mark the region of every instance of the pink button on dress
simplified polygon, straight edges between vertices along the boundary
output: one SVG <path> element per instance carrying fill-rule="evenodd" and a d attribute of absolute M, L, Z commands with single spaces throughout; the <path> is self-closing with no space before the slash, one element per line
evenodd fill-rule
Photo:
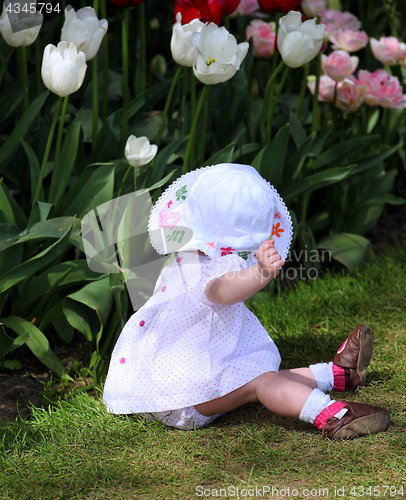
<path fill-rule="evenodd" d="M 229 306 L 216 305 L 210 302 L 204 292 L 207 284 L 213 279 L 231 271 L 238 271 L 247 267 L 245 260 L 233 253 L 214 259 L 191 252 L 181 252 L 161 273 L 152 296 L 143 307 L 132 316 L 125 326 L 113 351 L 104 390 L 103 400 L 110 412 L 120 414 L 155 412 L 184 408 L 220 397 L 240 387 L 261 374 L 270 371 L 278 372 L 280 361 L 278 349 L 255 315 L 242 302 Z"/>

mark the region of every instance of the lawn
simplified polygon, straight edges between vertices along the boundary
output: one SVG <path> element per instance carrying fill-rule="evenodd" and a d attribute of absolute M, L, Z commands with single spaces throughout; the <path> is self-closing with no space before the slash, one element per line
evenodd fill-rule
<path fill-rule="evenodd" d="M 47 408 L 32 408 L 32 418 L 0 427 L 0 468 L 1 500 L 108 499 L 131 499 L 254 498 L 346 498 L 406 498 L 406 353 L 406 265 L 405 260 L 406 242 L 385 249 L 384 253 L 358 273 L 326 273 L 321 277 L 280 293 L 272 302 L 258 301 L 255 312 L 279 346 L 283 358 L 282 369 L 331 359 L 346 335 L 359 323 L 369 323 L 375 334 L 375 349 L 365 388 L 340 397 L 385 407 L 390 412 L 392 424 L 386 433 L 349 441 L 333 442 L 323 438 L 312 426 L 298 421 L 273 415 L 258 404 L 243 407 L 226 415 L 207 428 L 188 432 L 179 431 L 135 416 L 114 416 L 106 412 L 99 395 L 94 396 L 84 393 L 69 396 Z"/>

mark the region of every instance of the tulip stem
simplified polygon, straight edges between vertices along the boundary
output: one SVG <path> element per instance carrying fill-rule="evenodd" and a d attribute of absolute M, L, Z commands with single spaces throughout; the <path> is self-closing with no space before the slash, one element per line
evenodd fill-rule
<path fill-rule="evenodd" d="M 142 92 L 146 89 L 146 35 L 146 21 L 145 6 L 144 1 L 138 5 L 139 22 L 140 44 L 140 55 L 139 59 L 140 63 L 139 80 L 139 91 Z"/>
<path fill-rule="evenodd" d="M 183 174 L 187 173 L 189 165 L 192 146 L 194 142 L 194 138 L 199 117 L 204 102 L 207 97 L 208 93 L 208 85 L 205 85 L 202 92 L 196 109 L 194 114 L 187 145 L 184 159 L 183 170 Z"/>
<path fill-rule="evenodd" d="M 129 174 L 134 167 L 133 168 L 130 164 L 124 176 L 117 194 L 117 198 L 121 196 L 124 185 L 127 178 Z"/>
<path fill-rule="evenodd" d="M 317 66 L 316 67 L 316 74 L 315 91 L 313 96 L 312 119 L 312 132 L 318 131 L 319 127 L 319 104 L 318 100 L 319 92 L 319 88 L 321 68 L 321 57 L 320 52 L 317 55 L 316 62 Z"/>
<path fill-rule="evenodd" d="M 268 108 L 270 104 L 271 97 L 271 93 L 273 88 L 273 84 L 277 76 L 285 65 L 282 59 L 268 80 L 264 93 L 263 107 L 261 115 L 260 126 L 261 138 L 262 146 L 264 146 L 266 142 L 267 118 L 268 112 Z"/>
<path fill-rule="evenodd" d="M 0 85 L 6 69 L 9 61 L 13 53 L 15 48 L 14 47 L 10 47 L 0 70 Z"/>
<path fill-rule="evenodd" d="M 195 109 L 196 103 L 196 78 L 195 76 L 192 68 L 190 68 L 190 77 L 191 75 L 190 82 L 190 97 L 191 95 L 190 103 L 190 107 L 191 115 L 193 115 Z"/>
<path fill-rule="evenodd" d="M 40 195 L 42 184 L 45 174 L 46 169 L 51 147 L 55 129 L 57 120 L 59 115 L 59 111 L 61 104 L 63 98 L 59 97 L 55 105 L 54 114 L 51 125 L 42 162 L 38 179 L 37 184 L 32 203 L 33 207 L 38 200 Z"/>
<path fill-rule="evenodd" d="M 129 91 L 128 87 L 129 79 L 128 64 L 129 60 L 128 55 L 128 41 L 129 19 L 129 9 L 124 7 L 123 11 L 122 32 L 122 60 L 123 92 L 122 122 L 123 126 L 123 136 L 125 141 L 129 134 L 128 108 L 129 98 Z"/>
<path fill-rule="evenodd" d="M 102 43 L 103 65 L 103 89 L 102 112 L 102 118 L 103 122 L 107 119 L 108 105 L 109 76 L 109 54 L 108 37 L 104 35 Z M 100 6 L 101 10 L 101 16 L 103 19 L 107 19 L 106 8 L 106 0 L 101 0 Z"/>
<path fill-rule="evenodd" d="M 54 163 L 48 200 L 49 203 L 55 203 L 55 193 L 58 181 L 59 173 L 59 165 L 61 146 L 66 114 L 68 104 L 69 100 L 69 95 L 63 98 L 62 108 L 60 118 L 55 149 Z"/>
<path fill-rule="evenodd" d="M 279 84 L 275 95 L 270 105 L 266 129 L 266 134 L 267 142 L 270 142 L 272 137 L 272 129 L 273 119 L 276 108 L 278 102 L 287 78 L 290 67 L 286 66 L 281 80 Z"/>
<path fill-rule="evenodd" d="M 93 115 L 92 124 L 92 155 L 93 161 L 95 161 L 96 151 L 96 145 L 98 132 L 99 110 L 99 103 L 98 80 L 98 54 L 96 54 L 92 61 L 92 111 Z"/>
<path fill-rule="evenodd" d="M 167 97 L 164 109 L 162 114 L 160 126 L 155 143 L 158 147 L 159 146 L 164 128 L 166 121 L 169 109 L 177 82 L 183 70 L 183 66 L 179 65 L 175 74 L 172 80 L 171 86 Z"/>
<path fill-rule="evenodd" d="M 307 87 L 307 80 L 309 72 L 309 63 L 304 64 L 304 73 L 299 96 L 296 108 L 296 116 L 299 117 L 300 115 L 303 104 L 303 102 Z"/>
<path fill-rule="evenodd" d="M 199 142 L 199 158 L 203 160 L 205 159 L 206 144 L 207 126 L 208 122 L 209 100 L 209 95 L 205 100 L 203 111 L 203 119 L 201 139 Z"/>
<path fill-rule="evenodd" d="M 19 69 L 20 76 L 23 88 L 22 114 L 24 113 L 28 107 L 29 103 L 28 86 L 27 60 L 27 47 L 22 45 L 17 53 L 19 55 L 18 59 Z"/>

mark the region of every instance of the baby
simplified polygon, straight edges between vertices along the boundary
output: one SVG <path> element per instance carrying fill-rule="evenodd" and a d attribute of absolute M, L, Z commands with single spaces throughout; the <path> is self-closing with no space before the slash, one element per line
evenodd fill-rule
<path fill-rule="evenodd" d="M 292 238 L 292 225 L 289 213 L 278 192 L 249 165 L 221 164 L 188 172 L 169 186 L 155 204 L 150 216 L 149 227 L 151 243 L 159 254 L 173 254 L 173 259 L 162 271 L 152 296 L 143 307 L 133 315 L 123 329 L 113 352 L 104 391 L 104 401 L 110 412 L 122 414 L 139 413 L 150 419 L 158 419 L 167 425 L 186 430 L 204 427 L 221 415 L 249 402 L 259 402 L 272 412 L 284 416 L 295 417 L 313 424 L 331 439 L 340 439 L 384 431 L 389 427 L 390 419 L 388 412 L 380 408 L 360 403 L 334 401 L 326 393 L 332 390 L 347 391 L 364 385 L 373 347 L 372 333 L 367 325 L 361 325 L 353 331 L 330 363 L 320 363 L 305 367 L 279 371 L 280 357 L 277 347 L 254 314 L 244 304 L 244 300 L 256 293 L 277 276 L 287 256 Z"/>

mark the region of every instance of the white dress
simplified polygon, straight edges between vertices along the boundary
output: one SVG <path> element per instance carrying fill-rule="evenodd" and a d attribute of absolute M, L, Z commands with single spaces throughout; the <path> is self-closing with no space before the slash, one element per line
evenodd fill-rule
<path fill-rule="evenodd" d="M 143 307 L 132 316 L 125 326 L 113 351 L 104 390 L 103 400 L 110 412 L 118 414 L 157 412 L 187 407 L 221 397 L 240 387 L 261 374 L 270 371 L 278 372 L 280 361 L 279 351 L 257 318 L 242 302 L 229 306 L 216 305 L 209 301 L 204 292 L 207 284 L 213 279 L 231 271 L 238 271 L 247 267 L 246 261 L 237 255 L 230 254 L 214 259 L 191 252 L 181 252 L 161 273 L 152 296 Z"/>

